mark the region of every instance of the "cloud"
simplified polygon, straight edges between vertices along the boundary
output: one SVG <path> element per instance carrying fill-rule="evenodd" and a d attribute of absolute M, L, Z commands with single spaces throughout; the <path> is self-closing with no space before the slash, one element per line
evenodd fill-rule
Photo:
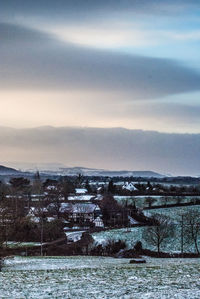
<path fill-rule="evenodd" d="M 200 106 L 198 105 L 193 104 L 189 104 L 189 100 L 187 104 L 182 103 L 170 102 L 159 102 L 159 104 L 156 100 L 156 102 L 145 103 L 138 103 L 134 104 L 130 103 L 125 106 L 121 111 L 118 111 L 119 113 L 124 114 L 125 117 L 136 117 L 141 118 L 141 116 L 146 117 L 159 119 L 159 118 L 173 121 L 179 123 L 186 123 L 186 126 L 187 125 L 192 122 L 199 122 L 200 124 L 199 114 L 200 116 Z"/>
<path fill-rule="evenodd" d="M 193 70 L 183 66 L 172 60 L 138 56 L 136 55 L 128 55 L 83 47 L 68 43 L 61 43 L 55 37 L 36 30 L 35 30 L 5 23 L 0 25 L 2 37 L 2 45 L 0 51 L 0 61 L 1 65 L 0 80 L 0 89 L 45 89 L 54 90 L 59 89 L 68 90 L 72 89 L 111 90 L 127 92 L 132 94 L 133 99 L 140 99 L 157 98 L 169 95 L 186 92 L 200 90 L 199 83 L 200 75 Z M 8 39 L 6 34 L 9 30 L 11 38 L 14 34 L 15 38 Z"/>
<path fill-rule="evenodd" d="M 172 39 L 179 41 L 199 41 L 200 39 L 200 30 L 194 30 L 190 31 L 186 30 L 188 31 L 172 32 L 165 32 L 164 35 L 169 38 Z"/>
<path fill-rule="evenodd" d="M 8 15 L 16 17 L 18 15 L 22 16 L 25 15 L 32 15 L 39 16 L 37 15 L 47 16 L 51 17 L 53 15 L 58 18 L 67 17 L 70 19 L 78 19 L 82 18 L 84 20 L 88 18 L 88 17 L 93 18 L 104 15 L 110 15 L 110 13 L 125 12 L 139 13 L 144 14 L 160 14 L 164 15 L 175 13 L 187 10 L 191 8 L 198 8 L 199 2 L 198 0 L 170 0 L 166 1 L 158 0 L 125 0 L 121 1 L 111 0 L 103 0 L 99 1 L 89 0 L 81 1 L 83 0 L 60 0 L 56 1 L 52 0 L 37 0 L 33 1 L 19 0 L 17 2 L 12 0 L 1 0 L 1 6 L 3 15 Z"/>
<path fill-rule="evenodd" d="M 100 28 L 96 25 L 82 26 L 71 26 L 67 25 L 63 26 L 57 26 L 53 25 L 48 27 L 48 31 L 52 32 L 54 34 L 61 40 L 65 42 L 69 42 L 77 44 L 89 46 L 97 48 L 104 49 L 109 48 L 114 49 L 114 48 L 119 50 L 123 48 L 132 47 L 138 47 L 147 45 L 151 44 L 156 44 L 156 35 L 147 31 L 143 31 L 138 29 L 134 29 L 130 28 L 130 24 L 124 25 L 118 24 L 114 24 L 111 22 L 112 24 L 108 23 L 102 24 Z"/>
<path fill-rule="evenodd" d="M 55 162 L 62 163 L 66 165 L 79 165 L 109 169 L 149 170 L 154 170 L 159 172 L 186 175 L 199 175 L 200 171 L 200 159 L 199 155 L 200 147 L 200 134 L 169 134 L 150 131 L 132 130 L 128 130 L 120 128 L 111 129 L 89 128 L 62 128 L 44 127 L 32 129 L 15 130 L 10 128 L 6 128 L 0 127 L 0 148 L 2 161 L 31 162 L 29 161 L 40 163 Z"/>
<path fill-rule="evenodd" d="M 43 31 L 36 30 L 29 28 L 25 28 L 27 27 L 18 24 L 6 23 L 2 23 L 1 21 L 0 26 L 0 33 L 1 47 L 4 46 L 16 45 L 23 48 L 26 44 L 37 44 L 34 46 L 38 46 L 38 43 L 43 43 L 51 40 L 51 36 L 46 33 L 41 32 Z"/>

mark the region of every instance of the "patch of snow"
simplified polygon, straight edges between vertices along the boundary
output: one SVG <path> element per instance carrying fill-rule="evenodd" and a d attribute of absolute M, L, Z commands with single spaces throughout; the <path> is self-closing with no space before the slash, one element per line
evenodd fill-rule
<path fill-rule="evenodd" d="M 83 188 L 77 188 L 75 190 L 77 195 L 78 194 L 85 194 L 89 191 L 87 189 Z"/>
<path fill-rule="evenodd" d="M 90 201 L 91 199 L 92 198 L 95 196 L 91 195 L 78 195 L 80 196 L 77 195 L 75 196 L 70 196 L 69 195 L 68 200 L 73 201 Z"/>

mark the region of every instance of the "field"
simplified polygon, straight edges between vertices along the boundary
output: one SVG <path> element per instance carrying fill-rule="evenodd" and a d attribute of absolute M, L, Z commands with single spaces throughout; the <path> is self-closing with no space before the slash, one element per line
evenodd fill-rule
<path fill-rule="evenodd" d="M 175 235 L 172 240 L 167 239 L 163 242 L 161 246 L 161 250 L 167 252 L 181 252 L 181 227 L 180 225 L 181 215 L 190 210 L 194 209 L 200 212 L 200 206 L 190 206 L 188 207 L 180 207 L 146 210 L 144 211 L 145 215 L 150 216 L 156 213 L 162 214 L 170 217 L 175 225 Z M 133 246 L 137 241 L 142 241 L 143 247 L 153 250 L 156 250 L 156 248 L 146 243 L 142 236 L 143 232 L 147 229 L 144 227 L 134 227 L 128 233 L 126 228 L 120 229 L 115 229 L 93 234 L 93 237 L 97 243 L 106 243 L 106 240 L 109 239 L 119 240 L 120 239 L 126 241 L 129 248 Z M 195 248 L 194 248 L 193 244 L 188 244 L 184 241 L 184 252 L 195 252 Z"/>
<path fill-rule="evenodd" d="M 200 283 L 199 279 L 200 263 L 200 259 L 187 259 L 183 260 L 177 259 L 147 259 L 147 264 L 137 265 L 131 265 L 127 259 L 122 259 L 91 257 L 42 258 L 23 258 L 18 257 L 6 261 L 5 266 L 0 274 L 0 298 L 18 299 L 33 298 L 37 299 L 60 298 L 66 299 L 69 298 L 107 298 L 121 298 L 125 299 L 150 298 L 154 299 L 161 298 L 178 298 L 182 299 L 186 298 L 191 299 L 196 298 L 200 298 Z"/>
<path fill-rule="evenodd" d="M 199 212 L 200 214 L 200 206 L 198 205 L 196 205 L 194 206 L 178 207 L 168 208 L 154 209 L 150 210 L 146 210 L 144 211 L 145 215 L 150 216 L 156 213 L 162 214 L 167 216 L 171 218 L 173 221 L 178 223 L 181 219 L 181 215 L 186 213 L 187 212 L 191 210 L 195 210 Z"/>

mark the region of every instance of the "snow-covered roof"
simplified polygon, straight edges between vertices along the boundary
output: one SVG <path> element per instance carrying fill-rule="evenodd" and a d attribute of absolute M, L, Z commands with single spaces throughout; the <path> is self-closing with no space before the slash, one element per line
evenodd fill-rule
<path fill-rule="evenodd" d="M 122 189 L 127 189 L 125 190 L 133 191 L 137 190 L 137 189 L 132 182 L 128 183 L 130 182 L 125 182 L 123 186 L 122 185 Z"/>
<path fill-rule="evenodd" d="M 92 197 L 95 197 L 92 195 L 78 195 L 74 196 L 70 196 L 69 195 L 68 200 L 73 201 L 80 201 L 78 200 L 83 201 L 90 201 Z"/>
<path fill-rule="evenodd" d="M 77 195 L 78 194 L 85 194 L 89 191 L 87 189 L 83 188 L 77 188 L 75 190 Z"/>
<path fill-rule="evenodd" d="M 29 209 L 28 216 L 30 216 L 35 215 L 41 212 L 48 212 L 48 209 L 46 208 L 45 207 L 40 209 L 41 208 L 32 207 Z"/>
<path fill-rule="evenodd" d="M 83 213 L 81 214 L 88 213 L 93 213 L 95 210 L 99 210 L 99 207 L 97 205 L 93 204 L 76 203 L 75 204 L 67 203 L 61 203 L 61 205 L 60 212 L 77 213 Z"/>
<path fill-rule="evenodd" d="M 99 194 L 97 194 L 94 198 L 93 200 L 102 200 L 103 199 L 103 195 Z"/>
<path fill-rule="evenodd" d="M 56 190 L 58 188 L 54 185 L 49 185 L 49 187 L 48 185 L 46 189 L 49 190 Z"/>
<path fill-rule="evenodd" d="M 67 232 L 65 233 L 67 237 L 68 241 L 72 241 L 75 242 L 80 240 L 84 231 L 79 231 L 77 232 Z"/>
<path fill-rule="evenodd" d="M 95 225 L 95 226 L 100 227 L 104 227 L 104 225 L 103 220 L 99 217 L 98 217 L 94 219 L 93 222 Z"/>
<path fill-rule="evenodd" d="M 132 217 L 130 216 L 128 216 L 128 217 L 130 224 L 134 225 L 135 224 L 139 224 L 139 222 Z"/>
<path fill-rule="evenodd" d="M 47 221 L 50 222 L 52 222 L 56 219 L 53 217 L 47 217 Z"/>

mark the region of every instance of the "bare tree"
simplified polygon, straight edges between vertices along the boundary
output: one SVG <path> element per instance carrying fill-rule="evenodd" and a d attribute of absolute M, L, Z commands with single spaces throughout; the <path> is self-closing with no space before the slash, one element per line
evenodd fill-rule
<path fill-rule="evenodd" d="M 149 197 L 145 197 L 145 203 L 148 204 L 148 207 L 151 208 L 153 203 L 156 202 L 156 199 L 152 197 L 148 196 Z"/>
<path fill-rule="evenodd" d="M 178 205 L 183 201 L 183 197 L 181 196 L 174 196 L 174 199 L 177 205 Z"/>
<path fill-rule="evenodd" d="M 41 195 L 43 192 L 43 187 L 39 172 L 37 171 L 35 175 L 34 174 L 34 179 L 32 185 L 32 191 L 34 194 Z"/>
<path fill-rule="evenodd" d="M 53 186 L 52 190 L 51 188 L 46 192 L 45 199 L 45 203 L 46 201 L 48 211 L 50 216 L 55 217 L 55 219 L 60 219 L 61 217 L 61 203 L 63 199 L 59 186 Z"/>
<path fill-rule="evenodd" d="M 3 245 L 4 242 L 7 248 L 7 243 L 8 239 L 10 236 L 13 229 L 13 212 L 14 210 L 12 206 L 12 201 L 4 197 L 4 198 L 0 200 L 0 249 Z"/>
<path fill-rule="evenodd" d="M 169 202 L 170 201 L 170 197 L 166 196 L 162 196 L 160 199 L 161 201 L 164 205 L 164 207 L 165 205 L 166 207 Z"/>
<path fill-rule="evenodd" d="M 74 182 L 72 180 L 62 179 L 60 182 L 60 187 L 61 193 L 65 200 L 68 200 L 69 195 L 74 193 L 75 191 Z"/>
<path fill-rule="evenodd" d="M 157 252 L 160 253 L 160 247 L 163 242 L 167 239 L 174 236 L 174 227 L 172 223 L 171 219 L 164 215 L 159 214 L 155 214 L 153 217 L 155 224 L 154 226 L 147 227 L 147 228 L 143 233 L 143 237 L 145 241 L 149 244 L 157 247 Z"/>
<path fill-rule="evenodd" d="M 184 227 L 184 234 L 187 241 L 187 243 L 193 243 L 198 254 L 200 253 L 199 243 L 200 231 L 200 213 L 196 210 L 189 210 L 184 216 L 183 215 L 185 224 Z"/>

